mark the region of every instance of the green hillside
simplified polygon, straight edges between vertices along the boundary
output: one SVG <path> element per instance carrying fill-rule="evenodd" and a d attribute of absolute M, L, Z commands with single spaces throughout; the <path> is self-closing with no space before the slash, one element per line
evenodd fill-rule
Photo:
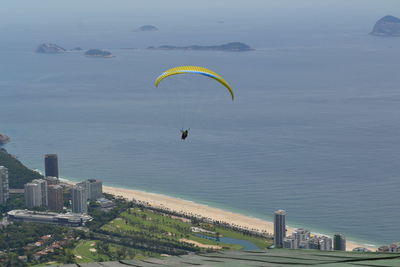
<path fill-rule="evenodd" d="M 33 171 L 25 166 L 16 158 L 12 155 L 7 152 L 6 150 L 1 148 L 0 151 L 0 166 L 4 166 L 8 168 L 9 176 L 9 188 L 23 188 L 25 183 L 27 183 L 35 179 L 39 179 L 44 177 L 37 172 Z"/>

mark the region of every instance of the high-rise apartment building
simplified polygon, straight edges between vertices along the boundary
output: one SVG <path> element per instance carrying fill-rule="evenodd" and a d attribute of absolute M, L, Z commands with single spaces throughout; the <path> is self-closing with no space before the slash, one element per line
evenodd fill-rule
<path fill-rule="evenodd" d="M 48 208 L 51 210 L 56 211 L 60 211 L 63 209 L 64 203 L 63 191 L 63 187 L 59 185 L 49 185 L 48 188 Z"/>
<path fill-rule="evenodd" d="M 50 176 L 59 178 L 58 161 L 58 156 L 55 154 L 46 154 L 45 157 L 45 176 Z"/>
<path fill-rule="evenodd" d="M 36 179 L 29 183 L 25 184 L 24 189 L 25 187 L 25 203 L 28 208 L 39 207 L 47 207 L 48 205 L 48 194 L 47 181 L 42 179 Z"/>
<path fill-rule="evenodd" d="M 85 188 L 78 185 L 72 188 L 72 212 L 77 213 L 87 213 L 87 191 Z"/>
<path fill-rule="evenodd" d="M 274 244 L 276 248 L 282 248 L 284 239 L 286 236 L 286 221 L 285 223 L 286 212 L 283 210 L 276 210 L 274 214 Z"/>
<path fill-rule="evenodd" d="M 28 183 L 24 185 L 24 190 L 25 204 L 27 208 L 39 207 L 42 206 L 42 199 L 40 191 L 40 187 L 38 184 L 34 183 Z"/>
<path fill-rule="evenodd" d="M 334 250 L 345 251 L 346 251 L 346 240 L 344 235 L 340 234 L 335 234 L 333 239 L 334 245 Z"/>
<path fill-rule="evenodd" d="M 102 182 L 102 181 L 94 179 L 88 179 L 88 180 L 78 183 L 77 185 L 82 187 L 86 189 L 87 191 L 87 196 L 88 200 L 92 200 L 93 201 L 103 197 Z"/>
<path fill-rule="evenodd" d="M 324 236 L 320 238 L 320 250 L 325 251 L 331 251 L 332 249 L 332 239 L 328 237 Z"/>
<path fill-rule="evenodd" d="M 9 185 L 8 174 L 8 170 L 6 167 L 2 166 L 0 166 L 0 204 L 5 204 L 7 201 L 9 197 Z"/>

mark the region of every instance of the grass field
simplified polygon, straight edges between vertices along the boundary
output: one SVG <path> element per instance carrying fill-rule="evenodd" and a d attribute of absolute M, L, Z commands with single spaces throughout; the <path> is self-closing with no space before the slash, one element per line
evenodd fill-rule
<path fill-rule="evenodd" d="M 193 240 L 203 244 L 220 246 L 226 249 L 230 249 L 239 250 L 243 248 L 240 244 L 227 244 L 199 237 L 192 234 L 191 227 L 194 225 L 183 219 L 175 218 L 148 210 L 142 210 L 138 208 L 133 208 L 128 211 L 124 212 L 117 218 L 102 227 L 103 231 L 104 230 L 121 234 L 128 233 L 141 233 L 145 232 L 151 236 L 154 236 L 158 238 L 166 238 L 178 240 L 182 238 Z M 222 227 L 216 227 L 210 224 L 201 223 L 199 226 L 214 232 L 218 232 L 221 236 L 244 240 L 254 243 L 258 248 L 263 249 L 271 245 L 271 240 L 247 235 Z"/>
<path fill-rule="evenodd" d="M 93 249 L 96 249 L 96 241 L 88 240 L 81 240 L 72 251 L 75 256 L 77 262 L 84 262 L 103 261 L 107 261 L 111 259 L 107 256 L 107 255 L 99 253 L 98 251 L 93 251 Z"/>

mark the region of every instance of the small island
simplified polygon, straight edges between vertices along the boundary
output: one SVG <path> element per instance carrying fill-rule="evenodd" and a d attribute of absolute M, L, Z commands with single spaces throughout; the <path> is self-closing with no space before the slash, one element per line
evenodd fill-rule
<path fill-rule="evenodd" d="M 68 50 L 64 49 L 64 48 L 52 43 L 44 43 L 40 45 L 39 45 L 36 50 L 36 53 L 49 54 L 53 54 L 64 53 Z"/>
<path fill-rule="evenodd" d="M 90 49 L 85 52 L 85 55 L 89 57 L 96 57 L 109 58 L 113 57 L 112 53 L 108 51 L 100 49 Z"/>
<path fill-rule="evenodd" d="M 69 51 L 76 52 L 82 51 L 84 50 L 80 47 L 76 47 L 72 49 Z"/>
<path fill-rule="evenodd" d="M 148 49 L 153 50 L 185 50 L 204 51 L 220 51 L 239 52 L 243 52 L 255 50 L 248 45 L 240 42 L 232 42 L 227 44 L 208 46 L 195 45 L 189 46 L 179 46 L 165 45 L 157 47 L 148 47 Z"/>
<path fill-rule="evenodd" d="M 151 25 L 144 25 L 136 29 L 136 31 L 140 31 L 149 32 L 156 31 L 160 30 L 155 26 Z"/>
<path fill-rule="evenodd" d="M 379 36 L 390 37 L 400 36 L 400 19 L 396 17 L 389 15 L 387 15 L 376 22 L 371 33 L 370 34 L 375 36 Z"/>
<path fill-rule="evenodd" d="M 0 133 L 0 145 L 2 145 L 8 143 L 10 140 L 10 138 L 6 135 Z"/>

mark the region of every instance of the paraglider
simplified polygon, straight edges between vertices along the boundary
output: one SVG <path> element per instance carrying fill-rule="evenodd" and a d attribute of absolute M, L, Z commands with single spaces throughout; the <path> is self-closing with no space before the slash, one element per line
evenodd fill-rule
<path fill-rule="evenodd" d="M 190 129 L 183 130 L 182 128 L 181 133 L 181 139 L 184 140 L 188 137 L 188 134 Z"/>
<path fill-rule="evenodd" d="M 166 78 L 173 75 L 182 74 L 198 74 L 211 78 L 215 80 L 225 87 L 228 91 L 231 97 L 232 101 L 234 100 L 234 93 L 231 86 L 229 84 L 223 77 L 211 70 L 203 67 L 195 66 L 179 66 L 181 67 L 177 67 L 169 69 L 165 71 L 159 76 L 156 78 L 155 82 L 155 86 L 158 87 L 161 81 Z M 188 137 L 189 129 L 185 130 L 184 131 L 182 127 L 181 134 L 181 139 L 184 140 Z"/>
<path fill-rule="evenodd" d="M 225 87 L 226 87 L 229 92 L 231 96 L 232 100 L 234 100 L 234 94 L 232 88 L 224 78 L 211 70 L 206 68 L 195 66 L 179 66 L 181 67 L 177 67 L 169 69 L 162 73 L 160 76 L 156 78 L 155 84 L 156 88 L 162 80 L 168 77 L 173 75 L 189 73 L 196 74 L 200 74 L 214 79 L 220 83 Z"/>

